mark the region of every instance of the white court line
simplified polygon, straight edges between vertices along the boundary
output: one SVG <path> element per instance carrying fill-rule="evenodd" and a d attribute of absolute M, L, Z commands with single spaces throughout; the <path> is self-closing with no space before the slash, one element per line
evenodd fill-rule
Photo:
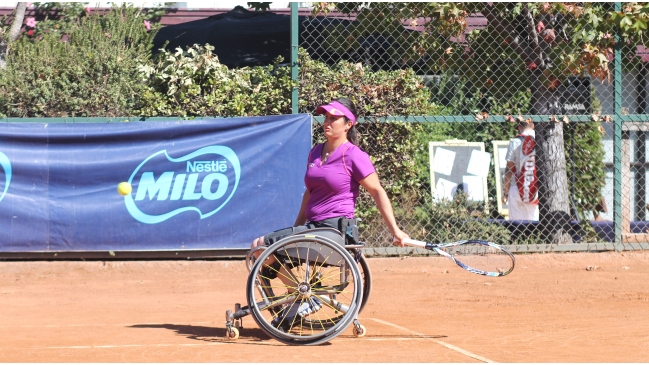
<path fill-rule="evenodd" d="M 391 337 L 393 338 L 359 338 L 355 339 L 356 341 L 360 340 L 361 341 L 418 341 L 427 340 L 430 338 L 423 337 L 419 337 L 413 338 L 411 337 L 397 338 Z"/>
<path fill-rule="evenodd" d="M 5 350 L 11 350 L 22 349 L 33 350 L 56 349 L 107 349 L 116 348 L 139 347 L 185 347 L 208 346 L 214 346 L 225 345 L 225 343 L 215 342 L 210 343 L 190 344 L 137 344 L 115 345 L 77 346 L 61 346 L 39 347 L 27 347 L 21 348 L 17 347 L 5 348 L 0 348 L 0 349 Z"/>
<path fill-rule="evenodd" d="M 133 326 L 162 325 L 167 325 L 174 324 L 167 322 L 165 323 L 131 323 L 99 324 L 74 324 L 52 325 L 29 325 L 7 326 L 0 326 L 0 328 L 48 328 L 71 327 L 81 327 L 114 326 Z M 205 324 L 209 324 L 214 322 L 190 322 L 192 323 L 181 324 L 184 325 Z"/>
<path fill-rule="evenodd" d="M 0 348 L 0 350 L 4 350 L 29 349 L 33 350 L 38 349 L 93 349 L 116 348 L 139 347 L 170 347 L 177 346 L 182 347 L 211 346 L 226 345 L 226 343 L 218 342 L 211 343 L 189 344 L 137 344 L 115 345 L 79 346 L 64 346 L 36 347 L 18 348 L 14 347 L 10 348 Z M 496 363 L 494 361 L 469 352 L 456 346 L 447 343 L 442 341 L 431 338 L 426 335 L 386 321 L 374 318 L 366 318 L 376 322 L 399 329 L 404 331 L 421 337 L 422 340 L 430 340 L 445 347 L 458 352 L 467 356 L 486 363 Z M 80 324 L 66 325 L 44 325 L 38 326 L 34 325 L 20 326 L 0 326 L 0 328 L 24 328 L 37 327 L 41 328 L 46 327 L 79 327 L 102 326 L 123 326 L 146 325 L 164 325 L 170 323 L 132 323 L 130 324 L 92 324 L 84 325 Z M 201 324 L 207 324 L 213 322 L 193 322 L 184 325 Z M 378 341 L 383 339 L 364 339 L 367 340 Z M 409 341 L 414 339 L 407 338 Z M 388 339 L 392 341 L 396 339 Z"/>
<path fill-rule="evenodd" d="M 467 351 L 458 347 L 439 340 L 433 339 L 424 334 L 413 331 L 409 329 L 383 320 L 372 318 L 366 318 L 377 322 L 387 325 L 418 336 L 422 336 L 424 338 L 439 344 L 445 347 L 458 352 L 467 356 L 486 363 L 495 363 L 495 361 L 485 358 Z"/>

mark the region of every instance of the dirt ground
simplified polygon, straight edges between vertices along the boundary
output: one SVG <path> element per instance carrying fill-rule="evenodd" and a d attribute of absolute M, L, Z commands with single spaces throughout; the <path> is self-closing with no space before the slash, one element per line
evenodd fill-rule
<path fill-rule="evenodd" d="M 649 252 L 536 254 L 517 255 L 517 267 L 511 275 L 501 278 L 489 278 L 469 273 L 440 257 L 369 258 L 374 284 L 371 300 L 359 318 L 369 331 L 365 338 L 354 338 L 350 329 L 327 344 L 313 347 L 284 345 L 268 337 L 247 316 L 239 341 L 229 342 L 224 339 L 225 310 L 233 308 L 235 302 L 244 302 L 247 272 L 242 261 L 8 262 L 0 262 L 0 362 L 472 362 L 649 362 Z"/>

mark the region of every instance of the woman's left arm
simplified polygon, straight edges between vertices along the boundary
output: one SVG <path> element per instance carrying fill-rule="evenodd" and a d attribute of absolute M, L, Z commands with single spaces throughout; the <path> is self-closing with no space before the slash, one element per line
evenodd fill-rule
<path fill-rule="evenodd" d="M 385 191 L 381 185 L 378 176 L 376 172 L 373 172 L 359 182 L 368 192 L 375 202 L 386 224 L 394 239 L 394 245 L 404 247 L 402 240 L 410 238 L 406 233 L 400 230 L 396 223 L 391 203 Z"/>

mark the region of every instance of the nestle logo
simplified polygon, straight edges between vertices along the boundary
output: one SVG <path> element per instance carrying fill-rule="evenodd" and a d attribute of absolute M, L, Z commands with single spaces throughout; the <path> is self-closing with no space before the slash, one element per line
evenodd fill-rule
<path fill-rule="evenodd" d="M 225 172 L 227 169 L 227 163 L 226 159 L 221 161 L 194 161 L 193 163 L 190 161 L 187 162 L 187 172 L 211 172 L 209 171 L 217 172 L 217 171 L 221 172 Z"/>

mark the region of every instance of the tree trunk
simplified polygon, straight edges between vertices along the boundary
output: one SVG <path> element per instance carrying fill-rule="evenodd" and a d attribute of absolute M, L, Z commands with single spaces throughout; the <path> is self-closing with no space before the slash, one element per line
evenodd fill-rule
<path fill-rule="evenodd" d="M 6 58 L 9 44 L 17 39 L 18 36 L 23 23 L 26 10 L 27 6 L 27 2 L 18 2 L 15 11 L 14 18 L 11 25 L 7 35 L 0 40 L 0 69 L 6 69 Z"/>
<path fill-rule="evenodd" d="M 569 207 L 569 195 L 564 146 L 563 123 L 558 121 L 537 123 L 536 128 L 536 151 L 538 163 L 540 226 L 542 236 L 548 243 L 557 244 L 563 244 L 572 243 Z M 558 93 L 545 86 L 540 79 L 541 71 L 532 73 L 532 115 L 555 115 L 558 120 L 561 113 Z"/>

